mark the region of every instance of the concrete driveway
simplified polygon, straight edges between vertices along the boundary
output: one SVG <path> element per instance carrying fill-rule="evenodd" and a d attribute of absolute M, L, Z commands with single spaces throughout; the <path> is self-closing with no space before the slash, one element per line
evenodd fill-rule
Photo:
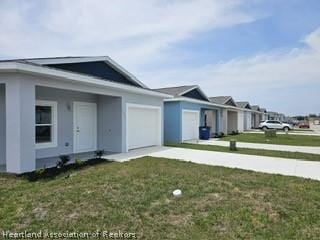
<path fill-rule="evenodd" d="M 300 146 L 281 145 L 271 144 L 253 143 L 241 142 L 237 142 L 237 147 L 242 148 L 257 149 L 272 150 L 281 151 L 294 152 L 309 153 L 316 154 L 320 154 L 320 147 Z M 205 145 L 211 145 L 222 146 L 226 147 L 229 146 L 229 141 L 224 141 L 216 139 L 211 139 L 209 140 L 194 140 L 186 141 L 186 143 L 198 144 Z M 319 160 L 320 162 L 320 157 Z"/>
<path fill-rule="evenodd" d="M 151 147 L 149 148 L 133 150 L 128 153 L 115 154 L 106 156 L 107 159 L 109 159 L 121 162 L 145 156 L 160 157 L 162 158 L 175 159 L 201 164 L 216 166 L 220 166 L 232 168 L 237 168 L 245 170 L 249 170 L 266 173 L 277 174 L 307 178 L 318 180 L 320 180 L 320 162 L 297 160 L 290 159 L 269 157 L 249 155 L 208 151 L 166 147 Z"/>

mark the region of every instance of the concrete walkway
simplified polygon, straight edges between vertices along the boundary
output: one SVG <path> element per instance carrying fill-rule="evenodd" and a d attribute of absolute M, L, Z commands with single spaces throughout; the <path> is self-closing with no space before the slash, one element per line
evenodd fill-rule
<path fill-rule="evenodd" d="M 266 173 L 277 174 L 307 178 L 318 180 L 320 180 L 320 162 L 297 160 L 290 159 L 269 157 L 249 155 L 208 151 L 178 148 L 164 147 L 152 147 L 150 148 L 140 149 L 131 151 L 128 153 L 115 154 L 106 156 L 107 159 L 109 159 L 121 162 L 140 157 L 146 156 L 159 157 L 171 159 L 176 159 L 184 161 L 189 161 L 195 163 L 215 166 L 219 166 L 249 170 Z"/>
<path fill-rule="evenodd" d="M 289 135 L 296 135 L 313 136 L 320 136 L 320 133 L 316 131 L 295 131 L 293 130 L 288 132 Z M 264 131 L 256 129 L 252 130 L 247 130 L 242 133 L 246 134 L 250 134 L 255 133 L 260 134 L 264 134 Z M 277 134 L 283 135 L 288 134 L 283 131 L 279 130 L 278 132 L 277 130 Z"/>
<path fill-rule="evenodd" d="M 253 143 L 241 142 L 237 142 L 237 147 L 242 148 L 257 149 L 272 150 L 281 151 L 294 152 L 309 153 L 316 154 L 320 154 L 320 147 L 300 146 L 281 145 L 271 144 Z M 216 139 L 212 139 L 208 140 L 194 140 L 186 141 L 186 143 L 191 143 L 195 144 L 208 145 L 225 146 L 229 146 L 229 141 L 223 141 Z M 320 162 L 320 157 L 319 160 Z"/>

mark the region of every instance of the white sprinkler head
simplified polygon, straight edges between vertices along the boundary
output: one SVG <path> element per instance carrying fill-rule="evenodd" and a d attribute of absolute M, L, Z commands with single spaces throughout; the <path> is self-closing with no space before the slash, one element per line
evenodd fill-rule
<path fill-rule="evenodd" d="M 173 196 L 176 197 L 181 197 L 182 193 L 183 192 L 179 189 L 177 189 L 173 191 Z"/>

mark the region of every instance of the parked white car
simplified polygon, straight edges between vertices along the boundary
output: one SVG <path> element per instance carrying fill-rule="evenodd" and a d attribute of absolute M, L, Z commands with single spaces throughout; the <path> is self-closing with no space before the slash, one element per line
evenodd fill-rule
<path fill-rule="evenodd" d="M 264 121 L 259 124 L 259 128 L 263 129 L 261 130 L 274 129 L 280 129 L 286 131 L 288 131 L 293 129 L 293 126 L 291 124 L 283 123 L 279 121 L 273 120 L 268 120 Z"/>

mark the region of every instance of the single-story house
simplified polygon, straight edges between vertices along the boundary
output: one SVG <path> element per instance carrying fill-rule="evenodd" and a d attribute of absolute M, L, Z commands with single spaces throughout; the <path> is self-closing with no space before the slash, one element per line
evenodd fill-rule
<path fill-rule="evenodd" d="M 223 106 L 222 119 L 222 132 L 226 134 L 229 134 L 235 132 L 241 132 L 244 130 L 243 127 L 243 118 L 244 120 L 243 113 L 243 109 L 239 108 L 231 96 L 217 96 L 213 97 L 209 97 L 209 100 L 213 103 L 218 104 Z"/>
<path fill-rule="evenodd" d="M 59 155 L 66 154 L 74 157 L 88 155 L 93 156 L 94 151 L 103 149 L 107 152 L 126 152 L 132 149 L 163 144 L 163 99 L 172 97 L 170 95 L 149 89 L 131 74 L 108 57 L 102 57 L 67 57 L 27 59 L 0 61 L 0 168 L 4 171 L 15 173 L 21 173 L 31 171 L 41 167 L 49 167 L 58 160 Z"/>
<path fill-rule="evenodd" d="M 280 116 L 281 115 L 277 112 L 271 111 L 269 111 L 267 112 L 268 120 L 272 120 L 281 121 Z"/>
<path fill-rule="evenodd" d="M 258 128 L 261 120 L 262 120 L 262 114 L 260 110 L 260 107 L 257 105 L 251 105 L 252 113 L 252 128 Z"/>
<path fill-rule="evenodd" d="M 250 102 L 244 101 L 240 101 L 242 102 L 236 102 L 236 104 L 238 107 L 243 109 L 243 130 L 248 130 L 252 129 L 252 119 L 251 121 L 252 115 L 251 107 L 249 103 Z"/>
<path fill-rule="evenodd" d="M 211 136 L 218 134 L 222 131 L 222 114 L 224 106 L 221 104 L 217 104 L 210 102 L 208 98 L 199 86 L 191 85 L 193 86 L 183 86 L 154 89 L 157 91 L 174 96 L 174 98 L 164 100 L 164 140 L 167 142 L 175 142 L 179 143 L 188 140 L 199 139 L 199 126 L 205 126 L 211 127 Z"/>
<path fill-rule="evenodd" d="M 260 112 L 262 113 L 261 116 L 261 121 L 264 121 L 268 119 L 267 111 L 266 108 L 260 108 Z"/>

